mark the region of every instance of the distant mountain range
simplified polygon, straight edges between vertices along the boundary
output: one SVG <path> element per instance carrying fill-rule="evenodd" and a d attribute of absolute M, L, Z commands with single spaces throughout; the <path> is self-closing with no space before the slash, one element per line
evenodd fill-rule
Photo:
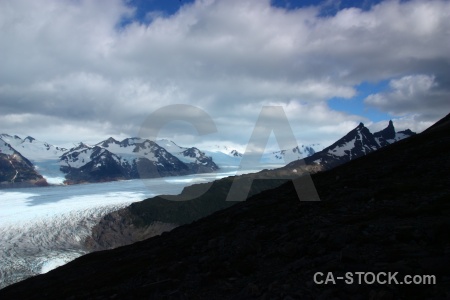
<path fill-rule="evenodd" d="M 164 140 L 157 142 L 139 138 L 128 138 L 118 142 L 113 137 L 94 145 L 88 145 L 82 142 L 70 149 L 57 147 L 30 137 L 22 138 L 1 133 L 0 138 L 0 156 L 5 161 L 12 161 L 14 157 L 21 157 L 26 163 L 11 171 L 12 165 L 7 169 L 3 166 L 0 180 L 5 186 L 9 183 L 26 182 L 33 183 L 37 178 L 42 179 L 42 175 L 51 183 L 60 183 L 73 184 L 85 182 L 99 182 L 126 179 L 184 175 L 198 173 L 212 172 L 219 169 L 211 157 L 206 156 L 205 153 L 194 147 L 187 148 L 179 146 L 170 141 L 169 151 L 157 143 L 169 144 L 169 142 Z M 15 176 L 16 170 L 19 175 Z"/>
<path fill-rule="evenodd" d="M 289 149 L 281 150 L 277 151 L 267 152 L 262 155 L 261 162 L 264 165 L 272 165 L 287 164 L 293 161 L 305 158 L 314 154 L 320 148 L 320 144 L 302 145 Z M 216 146 L 211 147 L 205 151 L 209 155 L 214 158 L 215 161 L 219 161 L 226 165 L 239 165 L 241 159 L 243 155 L 243 153 L 231 148 L 231 147 L 215 145 Z"/>
<path fill-rule="evenodd" d="M 181 147 L 174 142 L 166 139 L 155 141 L 139 138 L 127 138 L 119 142 L 112 137 L 94 145 L 88 145 L 82 142 L 70 149 L 62 148 L 28 137 L 23 139 L 16 135 L 0 134 L 0 183 L 4 186 L 21 184 L 46 185 L 47 182 L 51 184 L 74 184 L 86 182 L 101 182 L 125 179 L 146 178 L 153 178 L 163 176 L 173 176 L 212 172 L 217 171 L 221 167 L 238 167 L 243 154 L 234 149 L 224 146 L 218 146 L 202 151 L 195 147 Z M 288 164 L 286 168 L 295 169 L 297 165 L 305 163 L 300 159 L 305 158 L 306 164 L 318 164 L 325 168 L 330 168 L 366 154 L 415 134 L 409 130 L 396 132 L 391 120 L 388 127 L 381 131 L 372 134 L 362 123 L 357 127 L 332 145 L 318 152 L 315 150 L 321 146 L 317 144 L 298 146 L 292 149 L 271 152 L 263 154 L 261 161 L 262 165 L 279 165 Z"/>

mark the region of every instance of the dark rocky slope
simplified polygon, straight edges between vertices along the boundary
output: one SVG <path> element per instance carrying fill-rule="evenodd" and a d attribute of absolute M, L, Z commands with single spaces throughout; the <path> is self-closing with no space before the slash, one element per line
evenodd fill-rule
<path fill-rule="evenodd" d="M 251 299 L 449 299 L 450 293 L 450 238 L 447 231 L 450 226 L 450 158 L 450 116 L 423 133 L 389 146 L 329 171 L 312 175 L 322 202 L 300 202 L 291 183 L 260 193 L 243 202 L 188 225 L 182 226 L 160 236 L 113 250 L 91 253 L 44 275 L 34 277 L 0 290 L 0 299 Z M 401 281 L 403 275 L 436 275 L 436 285 L 345 284 L 338 280 L 337 284 L 315 285 L 312 278 L 316 272 L 334 272 L 334 276 L 342 276 L 346 272 L 362 272 L 399 272 L 397 279 Z"/>
<path fill-rule="evenodd" d="M 37 173 L 32 163 L 9 145 L 9 144 L 0 139 L 0 188 L 6 188 L 10 187 L 14 188 L 18 187 L 39 186 L 43 186 L 48 185 L 46 181 L 41 175 Z"/>
<path fill-rule="evenodd" d="M 158 196 L 138 202 L 103 217 L 100 221 L 92 230 L 91 236 L 86 239 L 86 248 L 90 250 L 99 250 L 110 249 L 140 241 L 153 236 L 158 235 L 181 225 L 190 223 L 203 217 L 236 204 L 236 202 L 230 201 L 226 201 L 227 196 L 234 179 L 233 177 L 228 177 L 220 180 L 214 181 L 207 191 L 201 194 L 208 187 L 208 184 L 198 184 L 185 188 L 181 194 L 176 196 Z M 279 186 L 288 181 L 285 179 L 277 180 L 255 180 L 248 195 L 251 196 L 266 190 Z M 250 176 L 241 176 L 239 180 L 245 181 L 250 179 Z M 191 196 L 202 194 L 198 197 Z"/>

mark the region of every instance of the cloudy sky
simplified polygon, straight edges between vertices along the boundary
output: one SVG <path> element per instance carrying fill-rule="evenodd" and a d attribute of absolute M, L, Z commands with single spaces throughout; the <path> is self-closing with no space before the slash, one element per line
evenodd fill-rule
<path fill-rule="evenodd" d="M 142 126 L 160 109 L 173 104 L 189 104 L 206 112 L 216 124 L 217 132 L 199 136 L 194 128 L 186 122 L 173 122 L 163 128 L 158 137 L 172 138 L 181 145 L 202 145 L 220 143 L 238 146 L 246 146 L 263 105 L 282 105 L 299 144 L 320 143 L 326 146 L 362 122 L 375 131 L 384 127 L 391 118 L 399 131 L 408 128 L 420 132 L 450 111 L 450 1 L 438 0 L 400 1 L 224 0 L 130 0 L 1 0 L 0 5 L 0 132 L 34 137 L 60 146 L 80 141 L 95 143 L 112 136 L 118 139 L 138 135 Z M 182 115 L 190 112 L 178 109 L 172 113 Z"/>

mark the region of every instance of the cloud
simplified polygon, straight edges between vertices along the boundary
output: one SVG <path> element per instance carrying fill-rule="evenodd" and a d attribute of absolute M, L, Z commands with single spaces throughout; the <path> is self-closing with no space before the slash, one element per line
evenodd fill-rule
<path fill-rule="evenodd" d="M 220 137 L 207 137 L 211 142 L 226 141 L 243 145 L 247 142 L 262 105 L 283 105 L 295 133 L 300 140 L 328 143 L 339 137 L 360 121 L 369 121 L 366 117 L 331 110 L 326 102 L 333 97 L 352 98 L 357 92 L 355 87 L 362 82 L 391 80 L 391 90 L 368 97 L 365 103 L 397 116 L 412 112 L 420 120 L 429 122 L 447 108 L 444 101 L 450 94 L 450 57 L 447 38 L 450 31 L 450 1 L 385 1 L 367 10 L 352 8 L 340 10 L 333 16 L 321 17 L 322 6 L 288 10 L 271 6 L 269 0 L 201 0 L 185 5 L 175 14 L 169 16 L 159 12 L 148 12 L 148 22 L 143 23 L 135 19 L 136 9 L 119 0 L 46 0 L 38 1 L 13 0 L 0 2 L 0 112 L 0 127 L 10 133 L 35 132 L 50 142 L 72 139 L 71 130 L 84 134 L 89 139 L 112 136 L 135 136 L 147 115 L 167 104 L 192 104 L 207 111 L 217 123 Z M 189 132 L 179 133 L 179 125 L 171 132 L 187 142 L 201 142 Z M 71 129 L 57 131 L 56 123 Z"/>
<path fill-rule="evenodd" d="M 447 114 L 450 108 L 449 90 L 448 87 L 443 87 L 437 82 L 435 75 L 427 75 L 422 74 L 418 75 L 410 75 L 391 80 L 389 84 L 389 91 L 375 94 L 369 96 L 364 100 L 366 104 L 373 106 L 381 110 L 386 111 L 395 116 L 415 115 L 415 119 L 423 121 L 429 121 L 436 120 Z"/>

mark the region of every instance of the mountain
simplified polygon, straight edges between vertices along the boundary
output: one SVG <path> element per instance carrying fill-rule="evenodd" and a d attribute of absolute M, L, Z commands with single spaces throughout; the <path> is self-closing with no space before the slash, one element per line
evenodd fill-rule
<path fill-rule="evenodd" d="M 65 175 L 66 183 L 70 184 L 86 182 L 95 182 L 108 181 L 120 179 L 125 179 L 124 170 L 120 163 L 120 159 L 109 151 L 97 146 L 92 147 L 81 143 L 64 154 L 60 158 L 60 169 Z"/>
<path fill-rule="evenodd" d="M 8 143 L 2 138 L 6 137 L 3 134 L 0 138 L 0 185 L 3 187 L 15 187 L 33 185 L 47 185 L 47 183 L 43 177 L 36 172 L 32 163 L 18 152 Z"/>
<path fill-rule="evenodd" d="M 68 149 L 52 145 L 45 142 L 39 141 L 29 136 L 23 139 L 16 135 L 12 136 L 5 134 L 0 134 L 0 138 L 1 138 L 8 143 L 17 151 L 25 157 L 27 157 L 30 161 L 35 162 L 46 160 L 52 160 L 56 159 L 68 150 Z"/>
<path fill-rule="evenodd" d="M 218 170 L 219 168 L 215 163 L 212 157 L 208 156 L 197 148 L 193 147 L 188 148 L 179 146 L 174 142 L 167 139 L 162 139 L 155 142 L 180 160 L 188 165 L 191 170 L 195 173 L 199 173 L 212 172 Z"/>
<path fill-rule="evenodd" d="M 197 173 L 212 172 L 218 169 L 213 160 L 195 147 L 189 148 L 181 148 L 171 141 L 171 151 L 178 147 L 174 155 L 153 141 L 139 138 L 128 138 L 121 141 L 118 141 L 111 137 L 95 145 L 91 146 L 81 143 L 76 147 L 65 153 L 61 156 L 60 161 L 61 169 L 66 175 L 67 183 L 92 182 L 109 181 L 123 179 L 146 178 L 155 178 L 155 177 L 184 175 Z"/>
<path fill-rule="evenodd" d="M 395 131 L 392 120 L 390 120 L 388 125 L 389 126 L 384 129 L 380 131 L 373 134 L 374 137 L 378 144 L 382 147 L 386 146 L 395 142 L 411 136 L 415 134 L 415 133 L 408 129 L 404 131 L 396 132 Z"/>
<path fill-rule="evenodd" d="M 241 152 L 240 154 L 237 150 L 232 150 L 230 153 L 231 156 L 236 157 L 241 157 L 243 156 Z"/>
<path fill-rule="evenodd" d="M 361 123 L 343 137 L 331 145 L 325 148 L 321 151 L 317 152 L 301 161 L 294 161 L 283 168 L 286 169 L 294 169 L 304 164 L 317 164 L 321 166 L 325 169 L 330 169 L 354 159 L 360 157 L 403 139 L 415 135 L 415 133 L 409 130 L 395 132 L 392 120 L 385 129 L 375 133 L 373 135 L 368 128 Z"/>
<path fill-rule="evenodd" d="M 59 157 L 68 150 L 64 148 L 55 146 L 48 143 L 37 140 L 29 136 L 23 139 L 16 135 L 12 136 L 7 134 L 0 134 L 0 138 L 1 138 L 8 143 L 18 152 L 24 157 L 26 157 L 33 165 L 35 170 L 46 179 L 47 182 L 51 184 L 62 184 L 64 180 L 64 175 L 60 170 L 59 162 Z"/>
<path fill-rule="evenodd" d="M 89 146 L 82 143 L 69 150 L 51 145 L 27 136 L 24 140 L 19 137 L 4 134 L 0 137 L 34 165 L 35 171 L 42 175 L 50 183 L 60 184 L 64 182 L 71 184 L 85 182 L 95 182 L 139 178 L 152 178 L 162 176 L 171 176 L 210 172 L 216 171 L 220 167 L 238 169 L 243 154 L 229 147 L 223 146 L 216 146 L 207 151 L 201 151 L 195 147 L 182 147 L 169 140 L 160 140 L 155 142 L 139 138 L 128 138 L 118 142 L 112 137 L 93 146 Z M 267 165 L 288 164 L 284 169 L 298 170 L 304 162 L 299 159 L 305 158 L 306 164 L 318 164 L 324 169 L 328 169 L 415 134 L 409 130 L 396 133 L 391 120 L 387 128 L 379 132 L 372 134 L 362 123 L 337 142 L 319 152 L 314 151 L 319 145 L 304 145 L 290 149 L 262 154 L 261 163 Z"/>
<path fill-rule="evenodd" d="M 294 161 L 308 157 L 316 153 L 315 149 L 312 147 L 318 147 L 318 144 L 307 145 L 307 146 L 303 145 L 294 147 L 293 149 L 277 151 L 263 154 L 262 161 L 263 163 L 272 164 L 277 164 L 281 163 L 283 164 L 287 164 Z"/>
<path fill-rule="evenodd" d="M 444 119 L 420 134 L 402 140 L 330 170 L 311 175 L 322 201 L 318 202 L 300 202 L 291 182 L 255 195 L 249 199 L 190 224 L 176 228 L 169 232 L 141 242 L 107 251 L 88 254 L 48 273 L 33 277 L 0 290 L 0 299 L 31 299 L 42 297 L 49 299 L 73 298 L 92 299 L 124 298 L 173 299 L 245 299 L 249 298 L 288 299 L 447 299 L 450 295 L 449 247 L 450 205 L 449 171 L 450 167 L 450 114 Z M 424 288 L 424 284 L 400 284 L 410 275 L 435 282 Z M 321 280 L 331 278 L 327 285 L 313 282 L 315 278 Z M 348 285 L 337 276 L 354 280 Z M 381 283 L 367 284 L 374 281 L 377 277 Z"/>
<path fill-rule="evenodd" d="M 213 160 L 220 168 L 225 169 L 230 168 L 237 169 L 240 163 L 242 157 L 242 153 L 233 148 L 229 146 L 223 145 L 214 145 L 205 148 L 204 150 L 205 154 L 213 159 Z"/>
<path fill-rule="evenodd" d="M 212 159 L 195 147 L 187 148 L 178 146 L 171 141 L 173 153 L 171 153 L 153 141 L 137 138 L 127 138 L 120 142 L 112 137 L 93 146 L 82 143 L 68 150 L 64 148 L 55 146 L 45 142 L 39 141 L 29 136 L 23 139 L 16 135 L 0 134 L 1 141 L 19 154 L 27 163 L 22 166 L 22 175 L 26 165 L 35 170 L 28 174 L 42 175 L 50 184 L 61 184 L 66 183 L 71 184 L 85 182 L 99 182 L 123 179 L 144 178 L 152 178 L 162 176 L 174 176 L 217 171 L 218 167 Z M 15 174 L 10 164 L 5 161 L 0 170 L 6 174 Z M 4 179 L 14 179 L 5 175 Z"/>
<path fill-rule="evenodd" d="M 284 165 L 293 161 L 305 158 L 312 155 L 316 153 L 316 149 L 321 146 L 318 144 L 313 144 L 309 145 L 305 145 L 297 146 L 291 149 L 288 149 L 277 151 L 268 152 L 263 154 L 260 161 L 264 165 Z M 207 155 L 211 156 L 216 163 L 220 166 L 226 167 L 235 166 L 239 166 L 241 159 L 244 154 L 232 148 L 227 146 L 222 146 L 216 145 L 211 147 L 206 151 Z"/>

